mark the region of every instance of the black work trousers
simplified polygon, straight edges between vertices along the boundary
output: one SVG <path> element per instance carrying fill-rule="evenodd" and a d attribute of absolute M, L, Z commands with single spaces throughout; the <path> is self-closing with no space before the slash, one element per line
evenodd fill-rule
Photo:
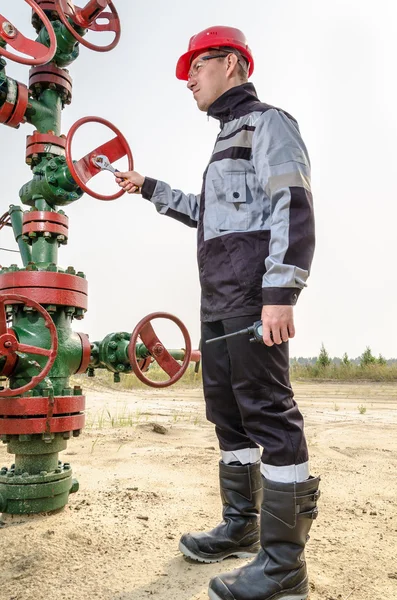
<path fill-rule="evenodd" d="M 261 446 L 263 450 L 261 462 L 275 466 L 297 465 L 308 461 L 308 452 L 303 427 L 303 418 L 294 399 L 289 377 L 289 355 L 288 342 L 268 347 L 260 343 L 250 343 L 248 334 L 208 344 L 205 340 L 237 331 L 250 326 L 261 316 L 250 316 L 230 318 L 219 321 L 202 323 L 202 369 L 204 393 L 206 404 L 207 419 L 214 423 L 221 450 L 230 451 Z"/>

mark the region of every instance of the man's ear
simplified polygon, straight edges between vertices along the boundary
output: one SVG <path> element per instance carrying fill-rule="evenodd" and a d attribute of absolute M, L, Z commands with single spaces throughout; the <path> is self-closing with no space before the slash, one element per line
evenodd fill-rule
<path fill-rule="evenodd" d="M 227 66 L 228 74 L 233 74 L 236 68 L 238 62 L 238 58 L 237 57 L 234 53 L 230 53 L 227 57 Z"/>

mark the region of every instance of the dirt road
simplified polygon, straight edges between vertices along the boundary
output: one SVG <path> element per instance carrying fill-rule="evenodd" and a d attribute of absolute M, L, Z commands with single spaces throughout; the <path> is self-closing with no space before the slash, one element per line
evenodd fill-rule
<path fill-rule="evenodd" d="M 216 523 L 220 513 L 217 480 L 218 449 L 212 426 L 206 422 L 201 390 L 172 388 L 165 391 L 139 390 L 130 393 L 96 389 L 88 390 L 88 427 L 80 438 L 72 440 L 60 458 L 71 463 L 81 491 L 71 496 L 69 506 L 59 514 L 20 521 L 3 516 L 0 532 L 0 600 L 62 599 L 141 600 L 153 596 L 166 600 L 207 600 L 207 583 L 211 576 L 243 564 L 235 558 L 211 565 L 188 562 L 177 552 L 178 541 L 182 532 L 203 529 Z M 296 397 L 306 418 L 306 431 L 311 451 L 312 473 L 322 475 L 319 517 L 313 526 L 307 552 L 311 581 L 310 600 L 397 600 L 397 385 L 365 384 L 310 384 L 297 382 L 295 386 Z M 9 465 L 12 457 L 0 446 L 0 466 Z M 166 433 L 157 432 L 157 424 L 166 427 Z"/>

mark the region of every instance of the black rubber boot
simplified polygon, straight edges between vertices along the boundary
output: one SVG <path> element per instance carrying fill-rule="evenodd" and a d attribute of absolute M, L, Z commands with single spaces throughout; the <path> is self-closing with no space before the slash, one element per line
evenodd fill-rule
<path fill-rule="evenodd" d="M 304 550 L 313 519 L 317 518 L 317 500 L 320 494 L 318 490 L 319 478 L 311 478 L 304 482 L 295 484 L 276 483 L 262 478 L 264 495 L 261 513 L 261 549 L 255 559 L 246 566 L 221 575 L 212 579 L 209 585 L 209 599 L 214 600 L 307 600 L 309 590 Z"/>
<path fill-rule="evenodd" d="M 208 563 L 218 562 L 229 556 L 235 556 L 243 558 L 249 558 L 255 555 L 259 549 L 259 517 L 262 494 L 262 490 L 260 470 L 260 461 L 254 464 L 246 465 L 227 465 L 220 461 L 219 466 L 220 488 L 223 505 L 223 521 L 209 532 L 184 534 L 179 543 L 179 549 L 187 557 L 201 562 Z"/>

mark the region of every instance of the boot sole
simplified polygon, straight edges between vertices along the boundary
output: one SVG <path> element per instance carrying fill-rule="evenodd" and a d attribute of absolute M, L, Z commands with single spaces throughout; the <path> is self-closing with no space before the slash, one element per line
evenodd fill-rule
<path fill-rule="evenodd" d="M 302 591 L 287 590 L 284 592 L 280 592 L 275 594 L 269 597 L 263 600 L 307 600 L 309 596 L 309 591 L 302 592 Z M 209 600 L 225 600 L 210 588 L 209 587 L 208 592 Z M 232 596 L 231 592 L 228 593 Z M 300 587 L 302 584 L 300 585 L 296 587 Z"/>
<path fill-rule="evenodd" d="M 307 600 L 308 598 L 308 594 L 297 594 L 299 595 L 293 594 L 295 595 L 281 596 L 274 596 L 265 600 Z M 209 589 L 208 594 L 210 600 L 224 600 L 224 599 L 217 595 L 214 591 L 210 590 Z"/>
<path fill-rule="evenodd" d="M 181 542 L 179 542 L 179 549 L 182 554 L 188 558 L 200 562 L 209 564 L 212 563 L 220 562 L 226 558 L 230 557 L 245 558 L 251 558 L 255 557 L 259 549 L 259 545 L 256 547 L 252 547 L 243 551 L 226 552 L 212 557 L 208 555 L 199 555 L 195 554 L 190 550 Z"/>

